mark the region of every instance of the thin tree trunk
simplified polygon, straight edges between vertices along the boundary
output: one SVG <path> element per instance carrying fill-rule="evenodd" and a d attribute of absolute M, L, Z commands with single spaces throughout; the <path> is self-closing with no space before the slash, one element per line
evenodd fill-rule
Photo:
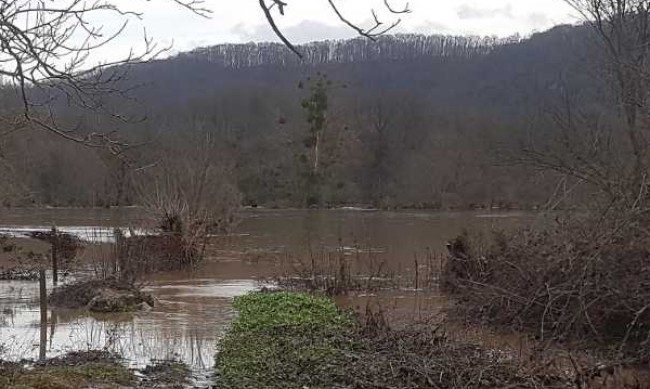
<path fill-rule="evenodd" d="M 318 172 L 320 163 L 320 149 L 321 135 L 322 134 L 318 133 L 316 135 L 316 139 L 314 149 L 314 159 L 313 172 L 314 176 L 319 173 Z"/>

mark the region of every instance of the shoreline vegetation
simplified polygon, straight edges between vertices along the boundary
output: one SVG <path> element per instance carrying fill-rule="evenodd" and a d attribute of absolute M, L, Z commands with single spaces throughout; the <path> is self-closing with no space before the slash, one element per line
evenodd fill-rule
<path fill-rule="evenodd" d="M 333 301 L 325 297 L 293 292 L 259 292 L 236 298 L 234 306 L 239 315 L 220 346 L 220 351 L 216 357 L 217 387 L 225 389 L 246 388 L 285 388 L 289 389 L 320 388 L 357 388 L 361 389 L 426 388 L 576 388 L 571 377 L 547 372 L 525 371 L 512 356 L 477 346 L 449 340 L 441 326 L 415 325 L 401 329 L 390 329 L 380 312 L 368 313 L 363 317 L 339 310 Z"/>
<path fill-rule="evenodd" d="M 650 355 L 648 345 L 650 318 L 648 302 L 650 298 L 650 281 L 646 266 L 649 254 L 647 239 L 630 230 L 621 229 L 618 223 L 582 221 L 564 224 L 542 231 L 529 229 L 510 234 L 500 233 L 484 236 L 461 235 L 450 243 L 451 254 L 445 264 L 442 276 L 442 289 L 459 300 L 452 313 L 462 319 L 479 324 L 510 328 L 535 334 L 540 341 L 556 341 L 609 351 L 614 356 L 646 360 Z"/>

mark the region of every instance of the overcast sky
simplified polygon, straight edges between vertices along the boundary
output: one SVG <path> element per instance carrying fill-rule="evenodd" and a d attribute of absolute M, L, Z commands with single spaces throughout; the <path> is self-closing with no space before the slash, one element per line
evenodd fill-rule
<path fill-rule="evenodd" d="M 141 45 L 143 30 L 163 46 L 173 43 L 173 52 L 184 51 L 197 47 L 229 42 L 236 43 L 255 41 L 275 41 L 276 38 L 267 24 L 256 0 L 205 0 L 206 7 L 214 11 L 208 20 L 181 9 L 170 0 L 116 0 L 123 8 L 144 12 L 142 21 L 132 21 L 122 38 L 111 46 L 111 54 L 130 47 Z M 509 36 L 517 33 L 524 36 L 536 31 L 542 31 L 560 23 L 574 23 L 578 21 L 576 14 L 563 0 L 408 0 L 413 13 L 401 16 L 402 22 L 396 32 L 409 32 L 431 34 L 459 34 Z M 318 40 L 347 38 L 355 36 L 354 32 L 339 22 L 325 0 L 284 0 L 289 3 L 285 17 L 278 17 L 278 22 L 288 37 L 296 43 Z M 384 11 L 383 0 L 336 0 L 341 9 L 349 19 L 364 26 L 371 20 L 371 9 L 377 9 L 380 19 L 389 23 L 399 18 Z M 390 0 L 394 8 L 404 7 L 406 0 Z"/>

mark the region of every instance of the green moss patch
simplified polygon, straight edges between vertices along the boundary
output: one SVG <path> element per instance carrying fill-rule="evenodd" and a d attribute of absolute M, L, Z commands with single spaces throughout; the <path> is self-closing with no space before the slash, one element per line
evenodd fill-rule
<path fill-rule="evenodd" d="M 220 352 L 217 357 L 217 369 L 220 387 L 227 388 L 314 388 L 331 388 L 341 375 L 340 366 L 344 365 L 347 352 L 353 349 L 355 325 L 351 315 L 340 312 L 331 300 L 304 294 L 283 292 L 281 293 L 256 293 L 237 298 L 234 303 L 235 309 L 239 312 L 239 316 L 222 342 Z"/>

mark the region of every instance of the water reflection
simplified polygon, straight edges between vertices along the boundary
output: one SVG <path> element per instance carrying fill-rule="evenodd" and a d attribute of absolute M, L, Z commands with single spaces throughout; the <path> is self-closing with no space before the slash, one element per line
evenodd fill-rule
<path fill-rule="evenodd" d="M 233 296 L 244 294 L 258 287 L 254 281 L 178 280 L 172 284 L 151 284 L 148 288 L 158 301 L 155 311 L 132 314 L 90 316 L 78 311 L 52 309 L 47 311 L 47 317 L 43 321 L 38 302 L 38 282 L 0 282 L 1 319 L 0 338 L 4 358 L 9 360 L 38 359 L 52 357 L 76 350 L 108 350 L 121 354 L 135 367 L 142 367 L 154 360 L 178 359 L 188 364 L 196 371 L 206 371 L 211 369 L 218 339 L 222 336 L 233 317 L 231 302 Z M 27 298 L 30 291 L 32 298 Z"/>

